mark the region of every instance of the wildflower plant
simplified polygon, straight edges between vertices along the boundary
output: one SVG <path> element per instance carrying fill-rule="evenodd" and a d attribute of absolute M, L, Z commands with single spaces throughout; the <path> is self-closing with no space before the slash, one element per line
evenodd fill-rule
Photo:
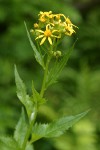
<path fill-rule="evenodd" d="M 43 80 L 40 92 L 35 89 L 34 83 L 32 80 L 32 93 L 30 96 L 27 92 L 26 87 L 23 81 L 19 75 L 16 66 L 15 67 L 15 79 L 17 90 L 17 96 L 21 103 L 23 104 L 24 108 L 22 108 L 22 112 L 19 120 L 17 125 L 16 126 L 13 137 L 11 137 L 5 136 L 7 137 L 1 136 L 0 138 L 3 143 L 6 150 L 33 150 L 33 143 L 38 140 L 42 138 L 50 138 L 57 137 L 61 135 L 80 119 L 87 114 L 88 111 L 82 113 L 74 116 L 65 116 L 61 118 L 50 123 L 43 124 L 39 122 L 39 124 L 36 120 L 37 115 L 39 107 L 48 101 L 44 98 L 44 94 L 48 87 L 54 83 L 55 83 L 59 76 L 59 75 L 66 64 L 74 47 L 74 45 L 68 50 L 64 53 L 62 55 L 62 51 L 58 49 L 59 44 L 63 39 L 66 36 L 72 36 L 72 34 L 74 34 L 77 27 L 70 21 L 70 19 L 63 14 L 53 14 L 52 11 L 48 11 L 50 12 L 40 12 L 38 16 L 38 22 L 33 25 L 33 29 L 30 30 L 31 34 L 34 38 L 36 42 L 36 47 L 34 44 L 32 40 L 29 32 L 25 22 L 25 25 L 28 37 L 33 50 L 36 61 L 40 64 L 44 72 Z"/>

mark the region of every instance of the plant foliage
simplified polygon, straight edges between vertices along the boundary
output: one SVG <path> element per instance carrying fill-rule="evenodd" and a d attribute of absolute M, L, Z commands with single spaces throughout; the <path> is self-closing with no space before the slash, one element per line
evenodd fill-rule
<path fill-rule="evenodd" d="M 32 142 L 39 139 L 44 137 L 46 138 L 50 138 L 57 137 L 61 135 L 67 130 L 74 124 L 78 121 L 88 113 L 88 111 L 84 112 L 75 116 L 70 116 L 61 118 L 56 121 L 53 122 L 49 124 L 38 124 L 36 123 L 33 128 L 32 135 L 32 137 L 31 142 Z"/>

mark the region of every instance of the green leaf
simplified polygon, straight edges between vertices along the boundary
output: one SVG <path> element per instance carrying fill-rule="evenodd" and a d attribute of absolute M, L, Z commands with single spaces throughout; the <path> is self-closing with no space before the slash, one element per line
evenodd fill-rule
<path fill-rule="evenodd" d="M 17 88 L 17 95 L 20 101 L 25 105 L 26 101 L 26 97 L 27 93 L 26 92 L 26 88 L 18 73 L 16 66 L 15 67 L 15 80 Z"/>
<path fill-rule="evenodd" d="M 40 124 L 42 123 L 38 124 L 36 123 L 33 128 L 32 135 L 31 143 L 32 142 L 37 141 L 39 139 L 45 137 L 47 128 L 48 128 L 49 124 Z"/>
<path fill-rule="evenodd" d="M 28 116 L 29 117 L 30 117 L 34 109 L 34 104 L 28 94 L 27 94 L 25 85 L 19 75 L 17 69 L 15 65 L 15 79 L 17 90 L 17 95 L 20 101 L 22 102 L 26 109 Z"/>
<path fill-rule="evenodd" d="M 46 102 L 45 98 L 41 98 L 40 94 L 38 93 L 34 87 L 34 85 L 32 81 L 32 89 L 33 97 L 33 101 L 39 105 L 40 105 Z"/>
<path fill-rule="evenodd" d="M 70 116 L 61 118 L 56 121 L 53 122 L 49 124 L 35 124 L 34 128 L 33 126 L 32 137 L 31 142 L 33 142 L 39 139 L 44 137 L 47 138 L 57 137 L 61 135 L 67 130 L 74 124 L 78 121 L 88 113 L 88 111 L 84 112 L 75 116 Z"/>
<path fill-rule="evenodd" d="M 32 145 L 28 143 L 27 142 L 26 149 L 24 150 L 34 150 L 33 147 L 33 145 Z"/>
<path fill-rule="evenodd" d="M 52 137 L 57 137 L 61 135 L 73 125 L 88 113 L 88 111 L 84 112 L 80 114 L 73 116 L 64 117 L 59 119 L 60 120 L 55 121 L 49 125 L 47 131 L 46 130 L 47 133 L 45 137 L 51 138 Z"/>
<path fill-rule="evenodd" d="M 34 52 L 35 57 L 38 63 L 45 69 L 45 67 L 43 57 L 41 54 L 41 52 L 40 54 L 33 42 L 28 31 L 26 23 L 24 22 L 27 33 L 27 35 L 29 39 L 30 44 Z"/>
<path fill-rule="evenodd" d="M 70 48 L 66 54 L 64 54 L 64 55 L 60 61 L 56 61 L 54 65 L 51 69 L 49 73 L 48 74 L 48 78 L 46 84 L 46 88 L 55 82 L 56 82 L 56 81 L 60 74 L 67 62 L 74 48 L 74 46 L 76 42 L 75 42 L 71 48 Z"/>
<path fill-rule="evenodd" d="M 8 150 L 20 150 L 16 141 L 11 137 L 7 137 L 1 136 L 0 139 L 4 145 Z"/>
<path fill-rule="evenodd" d="M 27 123 L 26 122 L 24 109 L 22 109 L 22 112 L 19 120 L 17 125 L 15 129 L 14 136 L 14 138 L 18 143 L 20 147 L 22 146 L 25 136 L 25 135 L 27 131 Z"/>

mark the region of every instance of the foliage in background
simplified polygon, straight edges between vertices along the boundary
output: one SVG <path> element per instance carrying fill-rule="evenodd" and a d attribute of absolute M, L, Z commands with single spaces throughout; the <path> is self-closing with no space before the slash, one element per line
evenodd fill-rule
<path fill-rule="evenodd" d="M 43 140 L 40 140 L 40 146 L 43 147 L 43 150 L 48 150 L 55 149 L 59 150 L 58 143 L 60 146 L 60 150 L 66 150 L 66 141 L 69 141 L 70 145 L 69 145 L 68 149 L 73 149 L 73 147 L 80 150 L 83 147 L 80 145 L 84 145 L 84 149 L 89 150 L 89 147 L 93 150 L 100 150 L 100 122 L 99 120 L 100 112 L 99 108 L 100 104 L 99 99 L 100 101 L 100 62 L 99 58 L 100 54 L 99 50 L 100 48 L 100 41 L 99 43 L 100 35 L 100 11 L 99 3 L 94 2 L 90 0 L 86 1 L 82 0 L 81 1 L 77 0 L 56 0 L 51 3 L 51 0 L 29 0 L 31 1 L 23 0 L 4 0 L 6 1 L 1 0 L 0 3 L 0 134 L 6 133 L 11 134 L 13 129 L 12 127 L 16 124 L 21 111 L 20 108 L 20 104 L 17 99 L 15 95 L 15 88 L 13 70 L 13 64 L 17 62 L 21 75 L 28 86 L 32 85 L 30 82 L 34 77 L 36 82 L 35 83 L 38 90 L 40 81 L 41 83 L 41 79 L 40 72 L 42 75 L 42 72 L 37 64 L 33 59 L 33 54 L 26 36 L 26 32 L 24 28 L 24 21 L 28 22 L 28 28 L 32 27 L 32 23 L 36 21 L 36 16 L 40 10 L 51 10 L 57 13 L 62 12 L 67 16 L 67 13 L 76 25 L 77 24 L 79 28 L 78 34 L 77 36 L 79 40 L 76 44 L 74 52 L 68 64 L 69 68 L 65 68 L 59 79 L 61 83 L 56 84 L 52 87 L 53 89 L 50 88 L 46 95 L 52 96 L 52 100 L 47 102 L 49 102 L 49 107 L 45 106 L 40 109 L 40 115 L 39 119 L 46 121 L 57 118 L 61 111 L 63 115 L 67 112 L 69 114 L 75 113 L 85 110 L 83 109 L 91 108 L 92 115 L 87 118 L 90 122 L 86 125 L 88 130 L 91 129 L 91 131 L 86 131 L 87 134 L 90 135 L 88 142 L 93 147 L 87 146 L 86 141 L 82 144 L 79 139 L 83 137 L 83 133 L 80 129 L 81 125 L 67 133 L 72 137 L 69 139 L 66 134 L 62 137 L 55 141 L 52 140 L 43 145 Z M 61 49 L 66 50 L 66 42 L 69 48 L 75 39 L 67 40 L 65 39 L 61 45 Z M 63 91 L 64 97 L 59 97 Z M 36 79 L 36 76 L 38 76 L 39 80 Z M 51 109 L 55 107 L 55 111 Z M 79 134 L 75 131 L 79 130 Z M 38 144 L 36 144 L 37 150 L 38 148 Z M 26 79 L 30 78 L 30 81 Z M 60 112 L 57 114 L 56 112 Z"/>

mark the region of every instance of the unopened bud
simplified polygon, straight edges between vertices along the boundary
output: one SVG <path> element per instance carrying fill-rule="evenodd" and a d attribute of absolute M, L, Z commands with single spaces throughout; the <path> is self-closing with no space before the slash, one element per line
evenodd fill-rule
<path fill-rule="evenodd" d="M 34 30 L 32 29 L 29 31 L 32 33 L 34 33 Z"/>
<path fill-rule="evenodd" d="M 61 51 L 57 51 L 53 53 L 53 56 L 57 58 L 60 57 L 61 57 L 62 54 Z"/>
<path fill-rule="evenodd" d="M 34 28 L 38 28 L 39 26 L 36 22 L 34 25 Z"/>

